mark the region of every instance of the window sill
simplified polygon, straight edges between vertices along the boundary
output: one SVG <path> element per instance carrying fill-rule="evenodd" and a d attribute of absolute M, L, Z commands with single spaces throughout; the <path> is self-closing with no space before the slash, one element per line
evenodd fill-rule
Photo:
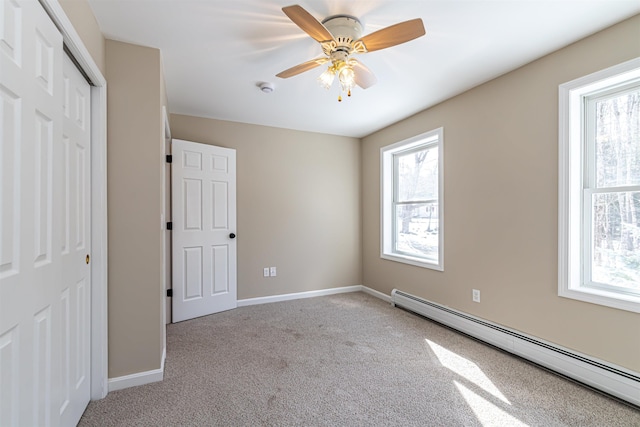
<path fill-rule="evenodd" d="M 603 290 L 582 287 L 577 289 L 560 289 L 559 296 L 609 307 L 633 312 L 640 313 L 640 297 L 620 294 Z"/>
<path fill-rule="evenodd" d="M 390 254 L 384 253 L 380 255 L 382 259 L 403 263 L 429 269 L 440 271 L 445 271 L 442 263 L 437 263 L 426 260 L 419 258 L 407 256 L 396 254 Z"/>

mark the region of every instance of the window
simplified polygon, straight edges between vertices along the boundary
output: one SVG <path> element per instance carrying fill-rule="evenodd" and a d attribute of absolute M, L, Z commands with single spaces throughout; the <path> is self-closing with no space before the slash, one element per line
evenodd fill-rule
<path fill-rule="evenodd" d="M 560 86 L 559 224 L 559 295 L 640 313 L 640 58 L 619 65 L 564 84 Z"/>
<path fill-rule="evenodd" d="M 443 270 L 443 183 L 442 152 L 443 130 L 439 129 L 381 148 L 382 205 L 381 219 L 381 258 L 438 270 Z"/>

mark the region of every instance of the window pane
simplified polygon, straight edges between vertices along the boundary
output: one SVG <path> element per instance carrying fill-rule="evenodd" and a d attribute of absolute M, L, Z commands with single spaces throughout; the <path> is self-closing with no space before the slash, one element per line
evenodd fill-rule
<path fill-rule="evenodd" d="M 397 155 L 398 177 L 398 192 L 396 200 L 400 202 L 415 201 L 434 200 L 438 198 L 438 151 L 437 147 L 433 147 L 410 153 Z"/>
<path fill-rule="evenodd" d="M 438 203 L 420 203 L 416 204 L 398 205 L 396 208 L 395 251 L 420 258 L 424 258 L 438 262 L 438 257 L 439 230 L 438 228 Z"/>
<path fill-rule="evenodd" d="M 596 144 L 596 184 L 598 188 L 618 186 L 635 185 L 640 185 L 640 90 L 635 90 L 596 102 L 596 134 L 595 138 Z"/>
<path fill-rule="evenodd" d="M 628 192 L 596 193 L 592 198 L 593 231 L 592 246 L 592 281 L 640 292 L 640 191 Z"/>

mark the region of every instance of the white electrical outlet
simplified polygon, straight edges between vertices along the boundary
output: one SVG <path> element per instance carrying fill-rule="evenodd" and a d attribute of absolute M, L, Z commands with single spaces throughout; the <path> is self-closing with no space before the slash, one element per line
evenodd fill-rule
<path fill-rule="evenodd" d="M 277 272 L 276 267 L 270 267 L 270 276 L 273 277 L 277 276 Z"/>
<path fill-rule="evenodd" d="M 473 302 L 481 303 L 480 302 L 480 290 L 474 289 L 472 291 L 472 298 Z"/>
<path fill-rule="evenodd" d="M 263 270 L 263 276 L 265 277 L 269 277 L 270 275 L 270 271 L 268 267 L 265 267 Z"/>

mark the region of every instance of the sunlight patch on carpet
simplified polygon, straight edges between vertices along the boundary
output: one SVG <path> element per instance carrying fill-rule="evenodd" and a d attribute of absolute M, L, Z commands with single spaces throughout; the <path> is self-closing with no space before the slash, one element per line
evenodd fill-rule
<path fill-rule="evenodd" d="M 477 394 L 458 382 L 454 381 L 455 385 L 470 407 L 482 425 L 486 427 L 491 426 L 527 427 L 528 425 L 522 422 L 505 411 Z"/>
<path fill-rule="evenodd" d="M 437 344 L 432 341 L 424 339 L 435 354 L 442 365 L 479 387 L 483 390 L 507 404 L 511 404 L 508 400 L 476 364 Z"/>

